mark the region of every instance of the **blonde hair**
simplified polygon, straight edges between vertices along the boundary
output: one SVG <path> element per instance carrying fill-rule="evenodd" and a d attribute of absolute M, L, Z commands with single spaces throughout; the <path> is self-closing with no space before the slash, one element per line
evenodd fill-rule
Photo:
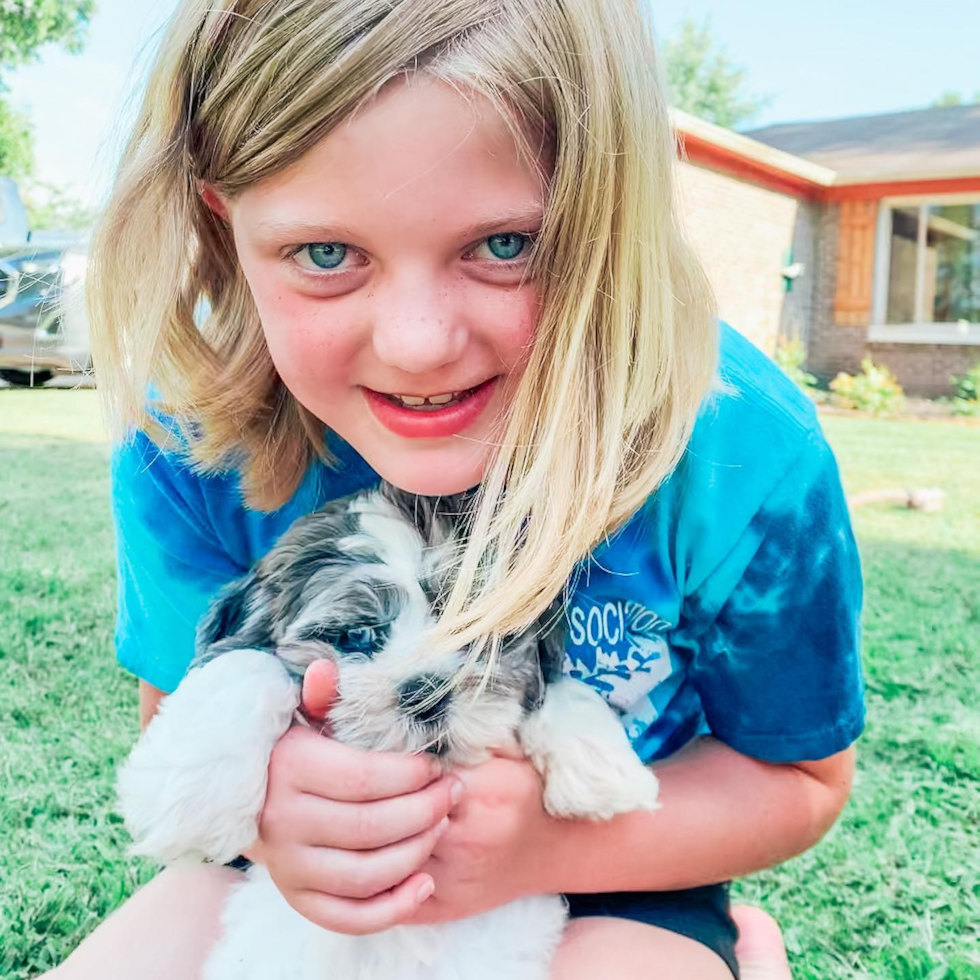
<path fill-rule="evenodd" d="M 229 231 L 199 198 L 202 180 L 229 197 L 289 166 L 394 77 L 418 71 L 489 98 L 508 121 L 529 158 L 539 154 L 541 139 L 551 148 L 547 209 L 531 268 L 543 301 L 531 357 L 483 476 L 467 546 L 460 556 L 435 641 L 476 642 L 474 656 L 537 619 L 568 584 L 580 560 L 639 508 L 678 464 L 713 376 L 717 349 L 712 291 L 681 232 L 675 196 L 675 145 L 659 78 L 652 28 L 639 0 L 184 0 L 171 22 L 94 244 L 90 269 L 89 306 L 97 371 L 118 434 L 133 426 L 154 432 L 145 397 L 152 384 L 166 412 L 183 425 L 189 457 L 201 472 L 238 466 L 249 504 L 271 510 L 289 499 L 310 463 L 326 456 L 323 425 L 294 400 L 274 370 Z M 202 324 L 194 316 L 203 298 L 212 309 Z"/>

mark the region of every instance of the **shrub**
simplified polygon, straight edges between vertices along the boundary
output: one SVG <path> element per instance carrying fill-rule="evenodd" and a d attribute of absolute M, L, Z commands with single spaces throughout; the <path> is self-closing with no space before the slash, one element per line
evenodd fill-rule
<path fill-rule="evenodd" d="M 788 340 L 780 337 L 774 356 L 775 362 L 791 380 L 808 393 L 817 386 L 817 378 L 803 369 L 806 353 L 805 347 L 801 341 L 797 339 Z"/>
<path fill-rule="evenodd" d="M 969 369 L 966 374 L 951 379 L 954 390 L 954 396 L 951 401 L 952 411 L 958 415 L 980 417 L 980 361 Z"/>
<path fill-rule="evenodd" d="M 830 388 L 834 395 L 834 402 L 841 407 L 864 411 L 879 415 L 890 415 L 900 410 L 904 400 L 903 391 L 896 379 L 886 367 L 877 365 L 868 357 L 861 362 L 862 374 L 851 375 L 841 372 L 830 384 Z"/>

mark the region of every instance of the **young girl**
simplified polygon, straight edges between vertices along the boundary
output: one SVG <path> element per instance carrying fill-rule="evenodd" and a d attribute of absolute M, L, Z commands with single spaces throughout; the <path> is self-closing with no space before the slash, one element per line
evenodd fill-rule
<path fill-rule="evenodd" d="M 194 625 L 219 587 L 245 572 L 298 516 L 380 478 L 425 496 L 476 488 L 474 531 L 434 642 L 467 643 L 524 628 L 567 586 L 567 672 L 603 691 L 662 784 L 662 810 L 595 823 L 548 819 L 531 765 L 505 753 L 476 769 L 438 778 L 426 759 L 359 753 L 304 729 L 288 732 L 273 755 L 259 840 L 247 857 L 264 862 L 291 905 L 322 926 L 354 934 L 469 915 L 529 893 L 566 893 L 572 917 L 552 975 L 720 979 L 738 973 L 726 882 L 807 849 L 832 825 L 847 796 L 862 713 L 857 637 L 860 584 L 857 557 L 834 462 L 809 405 L 760 352 L 713 318 L 711 293 L 681 234 L 674 196 L 674 149 L 643 0 L 184 0 L 168 31 L 91 260 L 91 309 L 100 381 L 122 433 L 113 468 L 120 576 L 118 654 L 139 677 L 144 724 L 191 660 Z M 236 869 L 166 870 L 88 939 L 56 974 L 60 977 L 196 977 Z M 743 909 L 745 976 L 789 976 L 771 921 Z M 309 673 L 303 695 L 311 713 L 324 715 L 336 693 L 329 667 Z"/>

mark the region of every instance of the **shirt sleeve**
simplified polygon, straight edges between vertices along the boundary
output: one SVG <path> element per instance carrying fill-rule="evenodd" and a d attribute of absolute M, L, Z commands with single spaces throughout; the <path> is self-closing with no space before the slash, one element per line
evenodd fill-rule
<path fill-rule="evenodd" d="M 772 762 L 792 762 L 824 758 L 846 748 L 859 736 L 864 724 L 864 687 L 860 661 L 860 620 L 862 585 L 859 559 L 835 459 L 821 432 L 814 431 L 741 535 L 711 574 L 684 600 L 678 632 L 690 652 L 693 678 L 711 733 L 740 752 Z"/>
<path fill-rule="evenodd" d="M 176 455 L 162 451 L 140 432 L 129 442 L 115 449 L 112 462 L 112 498 L 118 565 L 118 611 L 115 638 L 117 656 L 122 666 L 153 685 L 169 693 L 177 686 L 193 657 L 196 625 L 218 588 L 248 571 L 224 549 L 210 521 L 199 478 Z"/>

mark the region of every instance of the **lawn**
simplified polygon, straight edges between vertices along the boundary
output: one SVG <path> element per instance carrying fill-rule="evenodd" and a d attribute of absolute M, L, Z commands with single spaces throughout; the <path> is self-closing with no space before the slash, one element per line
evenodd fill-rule
<path fill-rule="evenodd" d="M 947 491 L 945 510 L 930 515 L 879 504 L 862 508 L 854 515 L 866 570 L 865 639 L 869 716 L 853 798 L 839 824 L 814 851 L 741 884 L 740 892 L 775 913 L 785 930 L 797 980 L 964 980 L 980 974 L 980 427 L 827 417 L 825 427 L 838 455 L 848 492 L 927 485 Z M 136 682 L 115 665 L 111 649 L 114 595 L 112 538 L 107 496 L 107 449 L 93 391 L 0 391 L 0 720 L 4 792 L 0 804 L 0 978 L 22 980 L 58 963 L 85 933 L 152 873 L 151 866 L 125 858 L 125 834 L 112 808 L 112 771 L 131 745 L 137 729 Z"/>

